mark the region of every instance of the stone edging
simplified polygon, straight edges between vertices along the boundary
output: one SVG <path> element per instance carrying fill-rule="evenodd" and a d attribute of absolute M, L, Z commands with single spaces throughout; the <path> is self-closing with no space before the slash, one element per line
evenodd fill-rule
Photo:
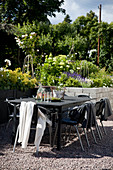
<path fill-rule="evenodd" d="M 93 101 L 97 101 L 101 99 L 101 98 L 105 98 L 105 97 L 109 98 L 111 104 L 112 110 L 113 108 L 113 88 L 106 87 L 94 88 L 80 88 L 70 87 L 66 87 L 65 93 L 68 95 L 73 96 L 79 95 L 82 94 L 87 94 L 91 97 L 96 99 Z"/>

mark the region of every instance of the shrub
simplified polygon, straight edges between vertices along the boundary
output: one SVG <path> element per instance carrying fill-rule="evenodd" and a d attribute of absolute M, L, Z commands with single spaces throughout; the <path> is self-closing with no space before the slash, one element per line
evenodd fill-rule
<path fill-rule="evenodd" d="M 21 70 L 22 69 L 18 68 L 13 71 L 9 69 L 5 69 L 1 68 L 0 71 L 0 89 L 13 89 L 24 90 L 28 90 L 30 88 L 34 88 L 37 82 L 38 81 L 34 78 L 32 79 L 30 75 L 26 73 L 22 74 Z"/>
<path fill-rule="evenodd" d="M 48 56 L 46 56 L 45 62 L 41 69 L 40 74 L 40 80 L 43 85 L 47 85 L 64 86 L 75 86 L 75 87 L 79 86 L 90 87 L 90 82 L 85 81 L 85 77 L 89 77 L 89 75 L 93 72 L 98 72 L 99 68 L 90 62 L 88 62 L 85 60 L 80 61 L 78 60 L 74 61 L 72 56 L 70 57 L 65 55 L 61 55 L 53 57 L 51 54 Z"/>
<path fill-rule="evenodd" d="M 78 80 L 71 77 L 69 77 L 65 84 L 66 87 L 81 87 L 81 82 Z"/>
<path fill-rule="evenodd" d="M 100 78 L 96 78 L 98 79 L 93 79 L 92 84 L 91 82 L 91 87 L 102 87 L 103 86 L 102 79 Z"/>
<path fill-rule="evenodd" d="M 105 68 L 104 68 L 100 70 L 96 73 L 92 73 L 90 76 L 90 77 L 92 80 L 91 87 L 113 87 L 113 77 L 107 74 L 107 71 L 106 73 Z"/>

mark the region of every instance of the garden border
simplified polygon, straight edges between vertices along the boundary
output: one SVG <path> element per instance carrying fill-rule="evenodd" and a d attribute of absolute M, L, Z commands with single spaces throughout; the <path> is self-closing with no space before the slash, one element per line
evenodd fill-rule
<path fill-rule="evenodd" d="M 113 111 L 113 88 L 106 87 L 92 88 L 82 88 L 70 87 L 66 87 L 65 94 L 72 96 L 75 96 L 81 94 L 87 94 L 91 97 L 96 99 L 92 101 L 95 101 L 93 102 L 100 100 L 102 98 L 103 98 L 107 97 L 110 101 L 112 109 Z"/>

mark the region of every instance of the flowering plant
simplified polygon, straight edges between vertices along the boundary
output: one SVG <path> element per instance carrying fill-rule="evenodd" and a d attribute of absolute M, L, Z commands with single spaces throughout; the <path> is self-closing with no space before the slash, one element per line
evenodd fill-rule
<path fill-rule="evenodd" d="M 34 78 L 33 80 L 30 75 L 25 73 L 23 75 L 20 68 L 17 68 L 13 71 L 9 69 L 1 68 L 0 69 L 0 89 L 15 89 L 22 90 L 26 90 L 30 88 L 34 88 L 37 82 L 38 81 Z"/>
<path fill-rule="evenodd" d="M 61 55 L 54 57 L 51 55 L 47 56 L 44 64 L 42 68 L 41 69 L 41 78 L 40 80 L 43 85 L 55 86 L 66 87 L 85 87 L 83 88 L 90 87 L 101 87 L 105 86 L 106 87 L 113 87 L 113 78 L 108 75 L 107 74 L 106 72 L 101 70 L 95 65 L 91 62 L 87 62 L 86 60 L 80 60 L 82 61 L 76 60 L 77 61 L 72 60 L 68 60 L 70 59 L 66 56 L 65 55 Z"/>
<path fill-rule="evenodd" d="M 25 53 L 26 55 L 31 54 L 32 56 L 35 55 L 36 51 L 35 50 L 36 46 L 35 48 L 37 42 L 38 36 L 37 37 L 35 32 L 31 32 L 30 34 L 26 34 L 21 36 L 22 37 L 15 37 L 17 43 L 20 48 L 22 48 L 22 49 Z"/>
<path fill-rule="evenodd" d="M 4 61 L 6 64 L 6 68 L 9 66 L 11 66 L 11 61 L 7 59 L 4 60 Z"/>

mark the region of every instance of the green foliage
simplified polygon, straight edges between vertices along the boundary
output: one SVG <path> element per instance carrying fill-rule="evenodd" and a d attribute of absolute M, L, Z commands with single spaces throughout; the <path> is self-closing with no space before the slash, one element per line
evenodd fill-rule
<path fill-rule="evenodd" d="M 33 1 L 27 0 L 16 1 L 14 0 L 5 0 L 0 3 L 0 14 L 3 14 L 0 16 L 2 16 L 0 21 L 4 21 L 5 22 L 17 24 L 18 23 L 22 24 L 25 21 L 29 20 L 31 23 L 33 20 L 44 21 L 49 22 L 47 16 L 47 15 L 52 16 L 56 16 L 55 13 L 56 11 L 59 12 L 65 13 L 65 10 L 61 8 L 61 6 L 64 1 L 64 0 L 45 0 L 31 0 Z"/>
<path fill-rule="evenodd" d="M 72 68 L 72 66 L 68 64 L 68 60 L 67 60 L 65 55 L 61 55 L 54 57 L 50 54 L 48 58 L 48 56 L 46 56 L 46 59 L 43 67 L 42 68 L 40 72 L 41 74 L 41 82 L 44 84 L 48 85 L 48 80 L 49 78 L 50 80 L 50 75 L 54 77 L 51 78 L 52 80 L 51 79 L 52 83 L 51 81 L 52 84 L 50 85 L 55 85 L 56 82 L 58 85 L 58 77 L 63 73 L 61 72 L 67 71 Z"/>
<path fill-rule="evenodd" d="M 73 21 L 71 20 L 69 15 L 67 14 L 65 18 L 64 19 L 65 22 L 70 23 Z"/>
<path fill-rule="evenodd" d="M 97 78 L 92 80 L 94 81 L 91 83 L 91 87 L 102 87 L 103 85 L 102 79 L 101 78 Z"/>
<path fill-rule="evenodd" d="M 98 19 L 94 12 L 90 11 L 86 16 L 81 16 L 76 19 L 72 24 L 68 21 L 65 20 L 61 23 L 55 25 L 51 25 L 51 24 L 47 22 L 43 22 L 44 20 L 40 18 L 41 22 L 36 20 L 31 22 L 27 20 L 28 21 L 21 23 L 21 21 L 15 29 L 16 32 L 14 34 L 22 43 L 19 50 L 15 43 L 15 40 L 10 39 L 10 35 L 7 36 L 7 40 L 5 34 L 3 34 L 3 29 L 0 33 L 0 36 L 2 36 L 1 40 L 0 49 L 0 55 L 1 59 L 0 63 L 2 66 L 4 57 L 13 60 L 14 65 L 18 63 L 20 67 L 24 60 L 25 55 L 29 54 L 33 55 L 35 68 L 38 67 L 36 75 L 40 69 L 41 65 L 45 62 L 45 56 L 52 53 L 53 57 L 61 54 L 67 56 L 68 60 L 72 60 L 78 62 L 77 60 L 86 60 L 94 63 L 95 65 L 97 62 L 97 53 L 98 37 L 100 37 L 100 49 L 99 64 L 99 68 L 104 68 L 110 72 L 113 71 L 113 37 L 112 39 L 113 31 L 113 23 L 109 24 L 104 22 L 98 23 Z M 94 65 L 94 67 L 88 64 L 89 73 L 85 73 L 85 67 L 88 68 L 84 64 L 83 69 L 75 69 L 82 66 L 76 63 L 71 67 L 83 76 L 88 76 L 92 71 L 94 72 L 98 70 Z M 21 3 L 25 2 L 23 6 L 30 3 L 26 0 L 21 2 Z M 47 0 L 44 1 L 40 1 L 40 5 L 41 4 L 48 2 Z M 30 37 L 32 32 L 35 32 L 35 36 Z M 28 34 L 25 38 L 21 36 Z M 79 70 L 83 70 L 81 74 Z M 93 52 L 90 56 L 91 50 Z M 8 9 L 7 6 L 4 10 Z M 5 1 L 9 3 L 9 0 Z M 54 1 L 50 1 L 53 4 Z M 31 4 L 32 8 L 33 6 L 32 2 Z M 23 49 L 24 53 L 21 53 Z M 36 1 L 36 5 L 37 3 L 39 1 Z M 4 11 L 3 13 L 2 17 L 4 15 Z M 69 19 L 69 16 L 66 17 Z M 12 44 L 12 46 L 9 45 Z M 15 2 L 14 5 L 15 7 Z M 61 68 L 60 69 L 62 72 Z"/>
<path fill-rule="evenodd" d="M 113 31 L 113 24 L 111 23 L 112 24 L 104 23 L 105 22 L 101 23 L 100 27 L 99 28 L 99 33 L 101 42 L 100 46 L 101 44 L 100 49 L 100 64 L 101 68 L 104 67 L 106 67 L 106 70 L 113 71 L 113 63 L 112 65 L 113 61 L 113 37 L 112 39 Z"/>
<path fill-rule="evenodd" d="M 107 73 L 105 70 L 105 68 L 104 68 L 100 70 L 95 74 L 96 73 L 91 73 L 90 77 L 92 80 L 91 88 L 92 87 L 113 87 L 113 77 L 108 74 Z"/>
<path fill-rule="evenodd" d="M 21 60 L 23 56 L 21 52 L 22 51 L 19 51 L 18 47 L 15 42 L 14 35 L 14 26 L 11 24 L 9 24 L 5 23 L 5 24 L 0 23 L 0 67 L 4 66 L 4 62 L 5 58 L 10 59 L 13 64 L 10 68 L 13 69 L 18 66 L 21 66 L 21 61 L 23 60 Z M 21 55 L 20 57 L 18 56 Z"/>
<path fill-rule="evenodd" d="M 68 58 L 73 59 L 73 56 L 70 57 L 65 55 L 61 55 L 54 57 L 53 57 L 51 53 L 49 56 L 46 56 L 46 59 L 44 64 L 40 71 L 40 80 L 43 85 L 50 85 L 65 86 L 82 87 L 80 86 L 89 87 L 91 83 L 91 82 L 87 80 L 85 81 L 86 80 L 82 77 L 89 77 L 90 74 L 94 72 L 98 72 L 98 67 L 93 64 L 90 62 L 85 61 L 81 61 L 77 60 L 76 62 L 73 60 L 68 60 L 70 59 Z"/>
<path fill-rule="evenodd" d="M 66 87 L 82 87 L 80 82 L 78 82 L 80 81 L 71 77 L 68 77 L 70 78 L 66 81 L 65 86 Z"/>
<path fill-rule="evenodd" d="M 23 75 L 20 68 L 18 68 L 13 71 L 9 69 L 1 68 L 0 71 L 0 89 L 16 89 L 24 91 L 29 89 L 30 88 L 34 88 L 37 82 L 38 81 L 34 78 L 33 80 L 30 75 L 25 73 Z"/>

